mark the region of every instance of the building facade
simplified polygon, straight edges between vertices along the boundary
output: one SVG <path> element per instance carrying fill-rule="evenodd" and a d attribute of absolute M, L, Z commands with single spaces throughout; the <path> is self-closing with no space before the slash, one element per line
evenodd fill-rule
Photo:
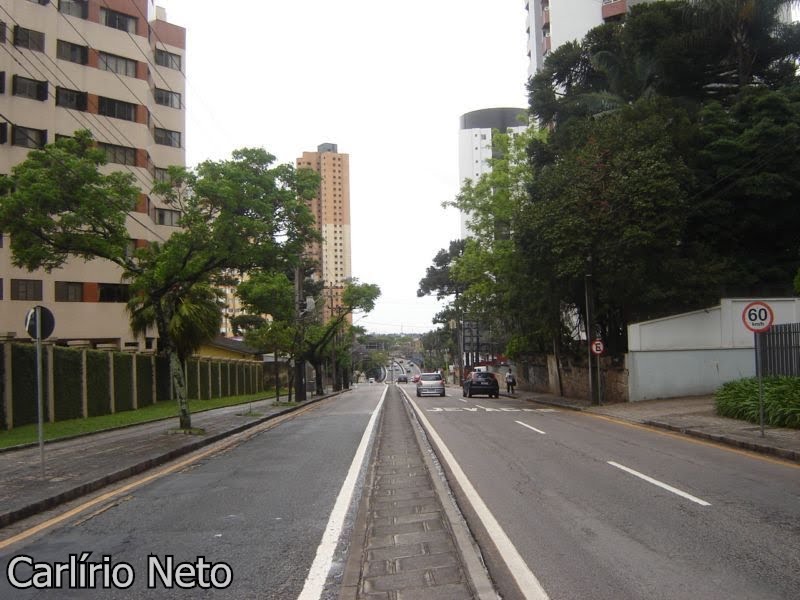
<path fill-rule="evenodd" d="M 518 133 L 527 130 L 527 109 L 504 107 L 478 110 L 463 114 L 460 119 L 458 155 L 459 165 L 459 190 L 466 180 L 478 181 L 482 175 L 489 173 L 491 169 L 489 161 L 492 157 L 492 134 L 494 130 L 506 133 Z M 461 222 L 460 235 L 462 239 L 470 235 L 468 226 L 469 214 L 461 212 L 460 217 Z"/>
<path fill-rule="evenodd" d="M 297 168 L 310 168 L 321 176 L 319 194 L 308 203 L 323 239 L 321 243 L 314 244 L 308 250 L 308 256 L 318 264 L 318 278 L 324 282 L 326 288 L 323 317 L 326 321 L 335 309 L 342 304 L 341 300 L 345 282 L 352 277 L 349 163 L 349 154 L 338 153 L 337 144 L 326 143 L 319 145 L 316 152 L 304 152 L 296 161 Z"/>
<path fill-rule="evenodd" d="M 542 66 L 547 55 L 564 43 L 575 40 L 580 41 L 589 30 L 605 22 L 622 19 L 630 6 L 646 0 L 553 0 L 524 0 L 527 13 L 527 25 L 528 43 L 527 53 L 529 61 L 528 76 L 533 76 Z"/>
<path fill-rule="evenodd" d="M 61 136 L 71 136 L 78 129 L 88 129 L 109 157 L 105 172 L 120 171 L 132 174 L 141 191 L 135 211 L 128 216 L 127 225 L 133 248 L 168 238 L 175 229 L 179 214 L 150 193 L 154 181 L 165 177 L 169 165 L 185 165 L 185 29 L 167 22 L 165 11 L 150 0 L 0 0 L 0 173 L 9 174 L 13 166 L 23 161 L 32 148 L 39 148 Z M 78 340 L 142 347 L 152 346 L 153 336 L 138 340 L 130 330 L 125 307 L 127 288 L 120 269 L 111 262 L 74 260 L 52 273 L 26 271 L 12 266 L 9 238 L 0 245 L 0 333 L 22 332 L 25 313 L 38 303 L 53 311 L 56 323 L 54 337 L 61 341 Z"/>

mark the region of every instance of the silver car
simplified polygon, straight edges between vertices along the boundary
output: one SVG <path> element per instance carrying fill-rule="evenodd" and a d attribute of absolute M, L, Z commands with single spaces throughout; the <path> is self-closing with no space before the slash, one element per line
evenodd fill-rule
<path fill-rule="evenodd" d="M 432 395 L 445 396 L 445 387 L 442 375 L 438 373 L 422 373 L 416 383 L 416 396 Z"/>

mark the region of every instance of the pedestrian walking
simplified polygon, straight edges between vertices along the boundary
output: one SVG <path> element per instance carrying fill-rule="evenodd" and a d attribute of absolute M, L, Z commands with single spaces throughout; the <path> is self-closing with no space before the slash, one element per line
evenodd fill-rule
<path fill-rule="evenodd" d="M 509 369 L 505 377 L 506 384 L 507 388 L 507 393 L 512 394 L 514 393 L 514 388 L 516 384 L 516 381 L 511 369 Z"/>

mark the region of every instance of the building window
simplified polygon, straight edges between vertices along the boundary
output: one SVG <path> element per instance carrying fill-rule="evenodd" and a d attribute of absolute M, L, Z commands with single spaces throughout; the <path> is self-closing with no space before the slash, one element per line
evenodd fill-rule
<path fill-rule="evenodd" d="M 155 88 L 154 93 L 156 104 L 167 106 L 174 108 L 181 108 L 181 95 L 178 93 L 166 90 Z"/>
<path fill-rule="evenodd" d="M 131 34 L 135 34 L 136 32 L 137 19 L 135 17 L 101 7 L 100 10 L 100 22 L 109 27 L 125 31 Z"/>
<path fill-rule="evenodd" d="M 136 121 L 136 105 L 131 103 L 104 97 L 99 98 L 98 112 L 100 115 L 132 121 Z"/>
<path fill-rule="evenodd" d="M 16 279 L 11 279 L 11 300 L 25 300 L 29 301 L 33 300 L 38 301 L 42 300 L 42 280 Z"/>
<path fill-rule="evenodd" d="M 122 303 L 126 302 L 130 299 L 129 286 L 125 284 L 114 284 L 100 283 L 98 286 L 99 295 L 98 302 L 118 302 Z"/>
<path fill-rule="evenodd" d="M 61 40 L 57 40 L 57 58 L 84 65 L 88 63 L 88 47 Z"/>
<path fill-rule="evenodd" d="M 99 142 L 98 147 L 106 152 L 107 161 L 114 163 L 135 166 L 136 164 L 136 152 L 135 148 L 128 147 L 101 142 Z"/>
<path fill-rule="evenodd" d="M 86 19 L 88 15 L 88 0 L 59 0 L 58 4 L 58 8 L 61 13 L 79 18 Z"/>
<path fill-rule="evenodd" d="M 181 133 L 179 132 L 169 130 L 156 127 L 154 129 L 154 139 L 157 144 L 165 145 L 175 147 L 181 147 Z"/>
<path fill-rule="evenodd" d="M 164 183 L 169 181 L 169 173 L 168 169 L 156 167 L 154 167 L 153 174 L 154 180 L 160 183 Z"/>
<path fill-rule="evenodd" d="M 155 58 L 156 64 L 162 66 L 180 71 L 181 69 L 181 56 L 161 49 L 156 49 L 155 54 Z"/>
<path fill-rule="evenodd" d="M 60 302 L 83 302 L 83 282 L 71 282 L 55 281 L 55 301 Z"/>
<path fill-rule="evenodd" d="M 85 92 L 76 91 L 65 88 L 57 87 L 56 90 L 56 105 L 61 107 L 83 111 L 87 111 L 87 102 L 88 94 Z"/>
<path fill-rule="evenodd" d="M 46 100 L 48 96 L 48 81 L 40 81 L 19 76 L 15 74 L 12 79 L 12 91 L 13 95 L 29 98 L 42 101 Z"/>
<path fill-rule="evenodd" d="M 110 71 L 115 73 L 132 77 L 136 77 L 137 65 L 136 61 L 104 52 L 99 52 L 99 68 L 103 70 Z"/>
<path fill-rule="evenodd" d="M 179 226 L 179 222 L 181 215 L 180 211 L 165 209 L 156 209 L 156 224 L 176 227 Z"/>
<path fill-rule="evenodd" d="M 34 149 L 39 148 L 43 148 L 47 141 L 47 131 L 13 125 L 12 128 L 12 144 L 18 146 Z"/>
<path fill-rule="evenodd" d="M 44 42 L 45 38 L 44 33 L 37 31 L 28 29 L 15 25 L 14 30 L 14 45 L 36 51 L 44 52 Z"/>

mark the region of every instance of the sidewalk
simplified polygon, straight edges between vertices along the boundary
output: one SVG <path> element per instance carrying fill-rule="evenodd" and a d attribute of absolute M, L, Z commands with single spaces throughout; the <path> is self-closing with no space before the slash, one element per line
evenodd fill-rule
<path fill-rule="evenodd" d="M 274 407 L 272 399 L 209 410 L 192 414 L 192 426 L 205 429 L 205 435 L 186 435 L 169 432 L 177 427 L 177 417 L 78 437 L 62 441 L 49 442 L 44 445 L 45 465 L 45 478 L 41 477 L 40 451 L 38 445 L 0 451 L 0 529 L 15 522 L 92 492 L 110 484 L 160 465 L 227 437 L 326 397 L 319 396 L 295 407 Z"/>
<path fill-rule="evenodd" d="M 713 396 L 700 396 L 680 398 L 651 400 L 629 403 L 618 403 L 592 407 L 585 401 L 560 397 L 549 394 L 517 390 L 513 397 L 521 400 L 583 411 L 679 432 L 684 434 L 770 455 L 789 460 L 800 462 L 800 429 L 776 428 L 765 426 L 765 437 L 761 436 L 760 425 L 740 420 L 718 416 L 715 412 Z M 501 392 L 501 396 L 509 395 Z"/>

